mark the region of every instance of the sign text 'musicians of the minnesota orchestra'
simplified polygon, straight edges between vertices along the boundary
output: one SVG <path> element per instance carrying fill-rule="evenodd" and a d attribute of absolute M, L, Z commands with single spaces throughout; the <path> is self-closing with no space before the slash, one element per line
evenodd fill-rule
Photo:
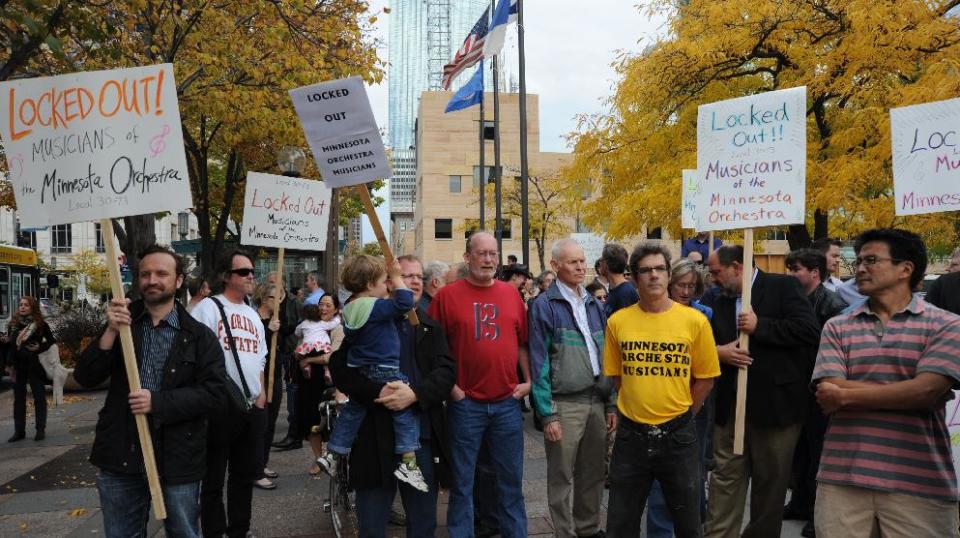
<path fill-rule="evenodd" d="M 18 215 L 23 227 L 36 227 L 189 208 L 192 204 L 172 65 L 163 65 L 78 73 L 49 77 L 16 80 L 0 83 L 0 135 L 18 206 Z"/>
<path fill-rule="evenodd" d="M 290 95 L 324 182 L 331 188 L 356 185 L 392 176 L 390 170 L 383 143 L 362 80 L 358 76 L 290 90 Z"/>
<path fill-rule="evenodd" d="M 248 173 L 244 203 L 241 243 L 245 245 L 318 251 L 325 250 L 331 198 L 331 191 L 320 181 L 252 172 Z"/>
<path fill-rule="evenodd" d="M 754 95 L 700 106 L 698 111 L 697 148 L 697 173 L 701 190 L 696 202 L 697 231 L 712 231 L 803 223 L 805 216 L 806 126 L 806 88 L 800 87 Z"/>
<path fill-rule="evenodd" d="M 942 101 L 891 109 L 891 134 L 895 199 L 895 211 L 897 215 L 912 215 L 960 210 L 960 125 L 960 98 Z"/>

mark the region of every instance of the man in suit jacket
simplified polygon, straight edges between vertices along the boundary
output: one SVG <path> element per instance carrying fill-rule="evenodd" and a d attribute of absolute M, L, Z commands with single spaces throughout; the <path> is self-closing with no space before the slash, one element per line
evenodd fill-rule
<path fill-rule="evenodd" d="M 711 323 L 718 349 L 722 372 L 716 388 L 716 428 L 714 436 L 714 454 L 716 468 L 710 480 L 707 536 L 729 538 L 740 536 L 746 493 L 752 481 L 750 521 L 742 536 L 763 538 L 780 535 L 784 500 L 789 482 L 793 452 L 805 418 L 811 356 L 809 348 L 818 344 L 820 330 L 813 310 L 796 278 L 754 271 L 750 312 L 741 312 L 743 247 L 730 245 L 720 248 L 709 256 L 708 264 L 711 275 L 723 289 L 722 295 L 716 299 Z M 739 369 L 748 369 L 744 455 L 733 455 L 737 373 Z M 750 334 L 749 353 L 737 347 L 738 331 Z"/>
<path fill-rule="evenodd" d="M 927 302 L 947 311 L 960 315 L 960 272 L 952 272 L 941 276 L 934 281 L 925 297 Z"/>

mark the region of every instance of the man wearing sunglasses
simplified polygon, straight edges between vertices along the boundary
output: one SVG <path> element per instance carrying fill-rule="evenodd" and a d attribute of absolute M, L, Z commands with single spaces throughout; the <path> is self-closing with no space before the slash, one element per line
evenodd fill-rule
<path fill-rule="evenodd" d="M 895 229 L 875 229 L 864 232 L 855 242 L 857 286 L 868 302 L 826 322 L 813 375 L 818 403 L 830 417 L 819 474 L 815 512 L 816 533 L 820 538 L 886 536 L 958 536 L 958 487 L 944 405 L 952 396 L 950 389 L 960 384 L 960 317 L 931 305 L 912 292 L 923 279 L 928 256 L 922 239 L 911 232 Z"/>
<path fill-rule="evenodd" d="M 619 388 L 617 406 L 620 414 L 610 469 L 610 490 L 607 534 L 612 538 L 637 536 L 641 527 L 641 518 L 653 481 L 659 481 L 672 517 L 677 538 L 700 538 L 701 455 L 694 420 L 720 371 L 713 335 L 707 318 L 697 311 L 674 302 L 669 298 L 670 252 L 657 243 L 644 243 L 635 248 L 628 263 L 639 295 L 638 303 L 620 309 L 609 318 L 604 341 L 603 374 L 612 377 Z"/>
<path fill-rule="evenodd" d="M 791 472 L 793 452 L 807 413 L 808 378 L 813 358 L 809 349 L 817 345 L 820 331 L 813 309 L 796 278 L 753 270 L 750 308 L 742 308 L 743 246 L 726 244 L 708 256 L 709 271 L 723 291 L 713 304 L 714 312 L 711 323 L 717 344 L 722 373 L 717 383 L 714 446 L 715 470 L 710 479 L 706 536 L 714 538 L 733 538 L 741 536 L 752 538 L 780 536 L 784 502 Z M 733 454 L 734 414 L 739 369 L 748 369 L 744 450 L 742 455 Z M 751 489 L 749 524 L 744 528 L 742 522 L 748 485 Z M 749 335 L 749 352 L 737 346 L 740 331 Z"/>
<path fill-rule="evenodd" d="M 250 528 L 253 483 L 263 468 L 260 455 L 266 423 L 266 393 L 262 390 L 265 359 L 268 350 L 264 327 L 259 314 L 244 301 L 253 293 L 255 282 L 252 256 L 243 250 L 233 250 L 218 261 L 217 272 L 222 281 L 221 294 L 204 299 L 191 314 L 216 334 L 221 344 L 228 383 L 235 383 L 249 403 L 249 411 L 238 410 L 232 405 L 210 422 L 206 476 L 201 487 L 201 522 L 205 536 L 244 537 Z M 226 480 L 227 506 L 224 510 L 223 491 Z M 225 480 L 228 466 L 229 478 Z"/>

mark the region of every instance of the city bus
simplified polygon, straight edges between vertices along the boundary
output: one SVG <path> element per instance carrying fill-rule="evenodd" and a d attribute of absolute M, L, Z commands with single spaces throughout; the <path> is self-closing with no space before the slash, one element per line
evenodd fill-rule
<path fill-rule="evenodd" d="M 37 298 L 40 277 L 37 252 L 31 249 L 4 245 L 0 245 L 0 331 L 5 333 L 9 322 L 19 303 L 20 298 L 26 294 Z"/>

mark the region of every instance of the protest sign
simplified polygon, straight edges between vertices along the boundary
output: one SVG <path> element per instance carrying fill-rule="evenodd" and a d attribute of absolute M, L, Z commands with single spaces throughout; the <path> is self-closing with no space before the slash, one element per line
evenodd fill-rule
<path fill-rule="evenodd" d="M 806 119 L 806 87 L 799 87 L 738 98 L 700 106 L 698 111 L 697 152 L 697 171 L 702 183 L 702 194 L 697 209 L 697 231 L 717 231 L 803 223 L 805 219 Z"/>
<path fill-rule="evenodd" d="M 960 469 L 960 391 L 953 391 L 954 399 L 946 403 L 946 414 L 947 424 L 950 436 L 953 461 L 955 469 Z"/>
<path fill-rule="evenodd" d="M 696 230 L 697 226 L 697 201 L 702 189 L 700 179 L 697 175 L 696 170 L 683 170 L 682 175 L 681 212 L 682 228 Z"/>
<path fill-rule="evenodd" d="M 14 80 L 0 83 L 0 131 L 22 227 L 36 227 L 183 209 L 192 206 L 172 64 L 78 73 L 49 77 Z"/>
<path fill-rule="evenodd" d="M 321 181 L 252 172 L 247 176 L 241 236 L 241 244 L 266 247 L 289 248 L 317 251 L 326 250 L 327 232 L 332 191 Z"/>
<path fill-rule="evenodd" d="M 890 109 L 895 209 L 896 215 L 912 215 L 960 210 L 960 136 L 957 132 L 960 127 L 960 98 L 899 108 Z"/>
<path fill-rule="evenodd" d="M 384 147 L 362 80 L 358 76 L 290 90 L 290 95 L 323 180 L 329 188 L 352 186 L 390 177 L 391 173 Z"/>
<path fill-rule="evenodd" d="M 571 233 L 570 237 L 578 242 L 584 250 L 587 269 L 593 268 L 597 260 L 601 258 L 603 249 L 605 245 L 605 236 L 593 233 Z"/>

